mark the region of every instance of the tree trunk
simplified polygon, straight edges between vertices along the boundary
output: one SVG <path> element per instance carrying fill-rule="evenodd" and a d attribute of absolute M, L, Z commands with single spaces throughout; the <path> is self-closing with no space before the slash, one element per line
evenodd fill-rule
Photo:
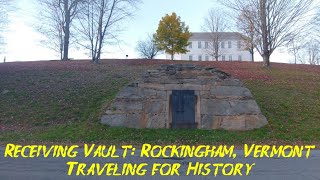
<path fill-rule="evenodd" d="M 65 15 L 65 19 L 64 36 L 64 40 L 63 44 L 64 42 L 63 51 L 64 51 L 63 54 L 63 60 L 65 61 L 69 60 L 69 56 L 68 55 L 69 51 L 69 47 L 70 31 L 70 17 L 69 4 L 69 0 L 65 0 L 64 7 Z"/>
<path fill-rule="evenodd" d="M 171 48 L 172 46 L 171 57 L 172 62 L 174 59 L 174 53 L 173 49 L 174 45 L 172 43 Z"/>
<path fill-rule="evenodd" d="M 267 22 L 266 5 L 266 0 L 260 0 L 261 22 L 262 37 L 263 43 L 263 55 L 262 53 L 263 59 L 263 66 L 269 67 L 270 65 L 270 61 L 269 63 L 270 57 L 268 42 L 268 29 Z"/>
<path fill-rule="evenodd" d="M 218 49 L 215 48 L 214 52 L 215 50 L 214 55 L 214 57 L 217 62 L 219 59 L 219 53 Z"/>
<path fill-rule="evenodd" d="M 96 64 L 99 64 L 100 63 L 102 48 L 104 36 L 102 35 L 102 31 L 101 29 L 100 33 L 99 37 L 100 35 L 98 49 L 97 56 L 97 60 Z"/>
<path fill-rule="evenodd" d="M 69 55 L 68 57 L 69 50 L 69 46 L 70 32 L 71 31 L 67 30 L 66 31 L 64 39 L 64 45 L 63 60 L 67 61 L 68 59 L 69 61 Z M 66 26 L 66 30 L 68 28 L 70 28 Z"/>
<path fill-rule="evenodd" d="M 60 50 L 60 60 L 63 60 L 63 50 Z"/>
<path fill-rule="evenodd" d="M 251 61 L 254 62 L 254 52 L 252 52 L 254 51 L 250 52 L 251 56 Z"/>
<path fill-rule="evenodd" d="M 269 62 L 270 58 L 270 55 L 264 55 L 263 58 L 263 66 L 266 67 L 270 67 L 270 60 Z"/>
<path fill-rule="evenodd" d="M 96 60 L 95 64 L 99 64 L 100 63 L 101 55 L 101 48 L 99 44 L 99 48 L 97 53 Z"/>
<path fill-rule="evenodd" d="M 63 47 L 64 43 L 63 45 L 63 37 L 64 39 L 62 32 L 59 33 L 60 43 L 60 60 L 63 60 L 63 51 L 64 53 Z"/>
<path fill-rule="evenodd" d="M 100 64 L 100 62 L 99 58 L 94 58 L 96 59 L 92 62 L 95 64 Z"/>
<path fill-rule="evenodd" d="M 296 47 L 294 47 L 294 54 L 295 64 L 297 64 L 297 56 Z"/>

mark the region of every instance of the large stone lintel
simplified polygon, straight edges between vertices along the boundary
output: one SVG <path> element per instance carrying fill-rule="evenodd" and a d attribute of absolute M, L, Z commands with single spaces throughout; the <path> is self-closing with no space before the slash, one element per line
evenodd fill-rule
<path fill-rule="evenodd" d="M 149 83 L 142 83 L 137 86 L 140 88 L 146 88 L 160 90 L 165 90 L 165 85 L 163 84 Z"/>

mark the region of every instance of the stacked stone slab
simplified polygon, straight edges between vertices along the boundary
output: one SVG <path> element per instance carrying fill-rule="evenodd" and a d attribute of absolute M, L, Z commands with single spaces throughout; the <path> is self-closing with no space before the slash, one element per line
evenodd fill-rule
<path fill-rule="evenodd" d="M 181 65 L 163 65 L 159 68 L 155 70 L 150 70 L 140 79 L 128 85 L 120 91 L 114 100 L 109 106 L 101 120 L 102 123 L 112 126 L 117 126 L 133 128 L 169 128 L 172 122 L 171 107 L 171 95 L 173 90 L 194 90 L 196 95 L 196 104 L 195 108 L 196 114 L 195 118 L 199 129 L 215 129 L 236 130 L 245 131 L 263 127 L 268 123 L 266 118 L 261 112 L 249 89 L 246 88 L 241 81 L 230 76 L 230 75 L 215 68 L 209 68 L 185 64 Z"/>

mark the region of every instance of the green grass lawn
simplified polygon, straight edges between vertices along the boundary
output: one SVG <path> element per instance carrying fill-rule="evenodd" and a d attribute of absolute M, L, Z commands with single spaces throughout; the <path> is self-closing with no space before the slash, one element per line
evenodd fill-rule
<path fill-rule="evenodd" d="M 130 60 L 105 60 L 99 65 L 92 64 L 88 61 L 58 62 L 60 61 L 11 63 L 0 64 L 0 140 L 1 144 L 10 143 L 21 143 L 25 144 L 36 143 L 90 143 L 113 144 L 141 144 L 145 143 L 158 144 L 235 144 L 240 145 L 245 143 L 274 144 L 284 143 L 289 144 L 320 144 L 320 66 L 272 64 L 272 68 L 262 68 L 260 63 L 222 62 L 199 62 L 194 64 L 217 67 L 244 81 L 246 85 L 252 92 L 266 117 L 269 121 L 269 125 L 261 129 L 247 132 L 238 132 L 195 130 L 160 130 L 146 129 L 142 130 L 122 128 L 111 128 L 101 124 L 99 119 L 105 108 L 112 100 L 120 89 L 129 82 L 140 77 L 145 71 L 164 63 L 173 63 L 169 61 Z"/>

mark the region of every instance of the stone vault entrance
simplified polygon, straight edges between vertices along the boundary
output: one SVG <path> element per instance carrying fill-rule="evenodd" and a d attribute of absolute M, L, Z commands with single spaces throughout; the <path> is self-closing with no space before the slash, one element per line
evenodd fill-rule
<path fill-rule="evenodd" d="M 174 128 L 197 128 L 197 124 L 195 121 L 195 106 L 196 102 L 195 93 L 193 90 L 174 90 L 172 91 L 171 100 L 171 104 L 172 120 L 171 127 Z"/>
<path fill-rule="evenodd" d="M 163 65 L 159 68 L 155 70 L 149 70 L 143 77 L 128 85 L 119 92 L 114 100 L 109 106 L 101 119 L 101 123 L 113 126 L 120 126 L 132 128 L 188 128 L 211 129 L 240 130 L 249 130 L 262 127 L 268 123 L 261 111 L 248 88 L 244 87 L 243 83 L 227 74 L 215 68 L 203 67 L 185 64 L 181 65 Z"/>

